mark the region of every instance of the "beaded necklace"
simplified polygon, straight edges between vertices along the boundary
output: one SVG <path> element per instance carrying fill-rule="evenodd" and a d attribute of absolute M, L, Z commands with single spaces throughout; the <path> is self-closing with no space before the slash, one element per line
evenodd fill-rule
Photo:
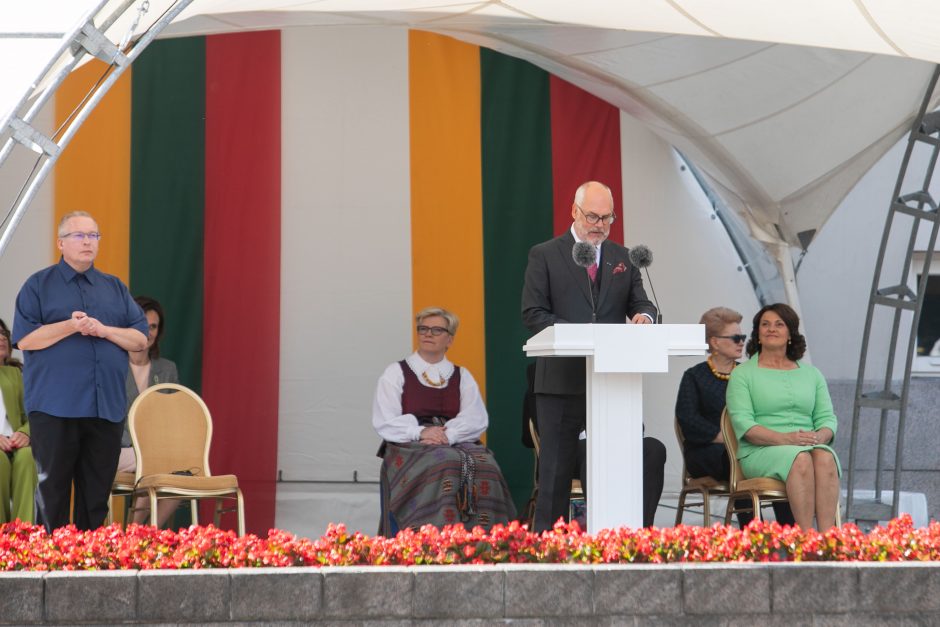
<path fill-rule="evenodd" d="M 430 385 L 437 388 L 443 387 L 447 382 L 448 379 L 442 374 L 440 376 L 440 381 L 436 382 L 434 381 L 428 376 L 426 371 L 421 373 L 422 378 Z"/>
<path fill-rule="evenodd" d="M 727 373 L 722 373 L 717 370 L 712 362 L 712 356 L 710 355 L 706 358 L 706 362 L 712 374 L 718 379 L 724 381 L 728 381 L 731 375 L 730 371 Z M 737 362 L 732 362 L 732 371 L 737 364 Z"/>

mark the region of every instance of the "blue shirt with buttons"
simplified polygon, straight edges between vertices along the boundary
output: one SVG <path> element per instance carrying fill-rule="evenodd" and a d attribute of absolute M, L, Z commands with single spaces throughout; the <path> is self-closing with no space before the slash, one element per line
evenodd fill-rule
<path fill-rule="evenodd" d="M 110 340 L 75 333 L 44 349 L 24 351 L 24 397 L 26 413 L 37 411 L 61 418 L 102 418 L 112 422 L 121 422 L 127 413 L 125 382 L 128 366 L 128 353 Z M 60 258 L 59 263 L 31 275 L 17 295 L 12 338 L 14 345 L 41 326 L 70 319 L 74 311 L 80 311 L 108 326 L 136 329 L 147 336 L 148 326 L 145 314 L 133 299 L 127 288 L 119 278 L 99 271 L 93 267 L 80 274 Z"/>

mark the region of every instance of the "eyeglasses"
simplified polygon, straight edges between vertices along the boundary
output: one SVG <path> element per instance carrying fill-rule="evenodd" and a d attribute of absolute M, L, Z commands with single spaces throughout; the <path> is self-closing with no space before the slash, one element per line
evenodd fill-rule
<path fill-rule="evenodd" d="M 446 328 L 437 326 L 431 327 L 423 325 L 417 325 L 416 330 L 418 335 L 424 335 L 429 334 L 435 337 L 437 337 L 445 333 L 449 333 Z"/>
<path fill-rule="evenodd" d="M 577 204 L 575 205 L 582 214 L 588 223 L 593 225 L 601 222 L 608 225 L 613 223 L 616 218 L 616 214 L 612 212 L 612 213 L 602 216 L 592 213 L 585 213 L 581 207 Z"/>
<path fill-rule="evenodd" d="M 729 339 L 736 343 L 740 343 L 746 341 L 748 335 L 742 334 L 733 334 L 735 335 L 713 336 L 717 338 Z"/>
<path fill-rule="evenodd" d="M 71 232 L 60 236 L 61 239 L 70 239 L 75 242 L 79 243 L 84 241 L 86 238 L 93 241 L 101 240 L 101 233 L 97 232 Z"/>

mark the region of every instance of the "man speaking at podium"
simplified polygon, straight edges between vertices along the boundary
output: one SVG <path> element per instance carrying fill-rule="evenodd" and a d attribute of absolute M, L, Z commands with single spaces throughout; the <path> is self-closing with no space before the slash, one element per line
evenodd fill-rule
<path fill-rule="evenodd" d="M 657 310 L 647 298 L 639 270 L 630 263 L 627 249 L 606 239 L 616 218 L 612 193 L 606 185 L 590 180 L 577 189 L 572 207 L 573 225 L 563 235 L 535 246 L 529 252 L 522 298 L 522 315 L 524 324 L 533 335 L 557 323 L 653 323 Z M 538 492 L 535 512 L 534 531 L 539 532 L 548 529 L 561 517 L 567 517 L 571 480 L 577 468 L 579 436 L 586 426 L 585 361 L 583 357 L 538 357 L 534 384 L 538 428 L 541 440 L 538 474 Z M 624 477 L 625 482 L 636 478 Z"/>

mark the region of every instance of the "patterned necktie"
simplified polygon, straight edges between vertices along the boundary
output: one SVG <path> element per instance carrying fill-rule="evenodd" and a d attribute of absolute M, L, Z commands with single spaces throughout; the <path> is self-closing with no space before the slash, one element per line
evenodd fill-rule
<path fill-rule="evenodd" d="M 587 268 L 588 273 L 592 282 L 595 282 L 597 274 L 598 266 L 596 262 Z"/>

